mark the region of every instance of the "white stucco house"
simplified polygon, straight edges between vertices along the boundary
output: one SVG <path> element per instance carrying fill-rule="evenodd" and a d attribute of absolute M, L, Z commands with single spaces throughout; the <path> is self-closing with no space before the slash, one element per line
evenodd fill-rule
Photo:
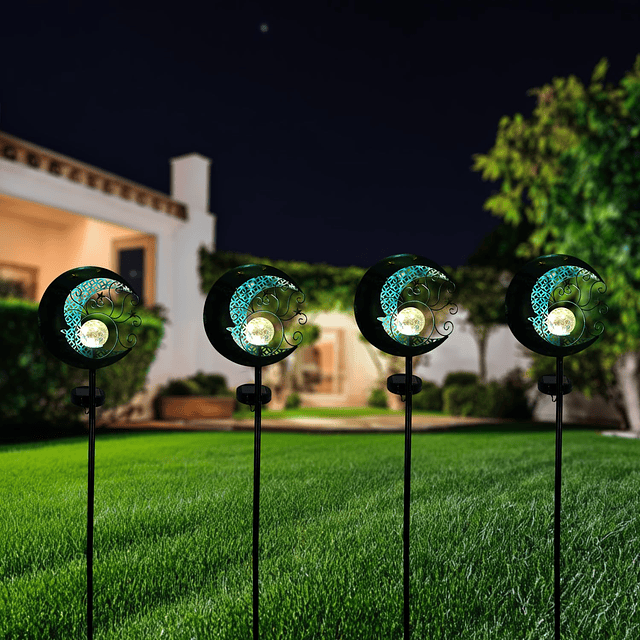
<path fill-rule="evenodd" d="M 206 295 L 201 293 L 198 269 L 198 248 L 204 246 L 215 251 L 216 216 L 209 210 L 210 159 L 194 153 L 170 159 L 171 193 L 167 195 L 0 131 L 0 279 L 18 282 L 28 298 L 39 301 L 46 288 L 59 274 L 78 266 L 102 266 L 121 274 L 141 296 L 143 306 L 164 305 L 170 319 L 160 351 L 150 369 L 145 393 L 138 396 L 139 417 L 150 417 L 151 401 L 158 387 L 169 379 L 189 376 L 198 371 L 224 374 L 230 387 L 253 381 L 253 370 L 230 362 L 216 352 L 207 339 L 201 319 Z M 323 313 L 311 315 L 309 319 L 322 327 L 321 339 L 311 348 L 293 354 L 310 381 L 302 400 L 309 406 L 363 406 L 380 374 L 370 347 L 359 340 L 359 333 L 353 314 Z M 465 313 L 463 309 L 455 318 L 455 335 L 427 356 L 415 373 L 440 385 L 449 371 L 479 371 L 477 347 L 470 332 L 465 330 Z M 509 329 L 502 326 L 489 339 L 487 368 L 489 379 L 499 378 L 516 366 L 526 368 L 527 363 Z M 566 399 L 566 420 L 596 413 L 610 414 L 606 407 L 584 404 L 576 392 Z M 538 417 L 553 420 L 553 404 L 540 401 Z M 277 383 L 279 368 L 270 366 L 265 372 L 265 384 Z"/>
<path fill-rule="evenodd" d="M 170 318 L 163 343 L 153 364 L 147 382 L 150 394 L 169 378 L 192 375 L 197 369 L 226 372 L 227 362 L 212 349 L 202 328 L 202 311 L 205 297 L 200 293 L 197 269 L 197 251 L 201 244 L 214 249 L 215 217 L 209 210 L 209 184 L 210 160 L 195 153 L 171 159 L 171 196 L 164 194 L 4 133 L 0 131 L 0 279 L 19 281 L 30 298 L 38 302 L 50 282 L 61 273 L 77 266 L 103 266 L 123 275 L 141 296 L 143 306 L 164 305 Z"/>

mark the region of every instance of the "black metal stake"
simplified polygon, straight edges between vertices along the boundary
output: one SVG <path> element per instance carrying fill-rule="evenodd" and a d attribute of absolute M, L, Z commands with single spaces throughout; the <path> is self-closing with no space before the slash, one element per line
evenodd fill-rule
<path fill-rule="evenodd" d="M 405 447 L 404 470 L 404 511 L 403 534 L 403 568 L 404 590 L 403 618 L 404 624 L 404 640 L 410 640 L 410 613 L 409 600 L 410 578 L 409 542 L 410 538 L 410 487 L 411 465 L 411 430 L 412 408 L 412 356 L 406 356 L 406 387 L 405 410 Z"/>
<path fill-rule="evenodd" d="M 89 369 L 89 439 L 88 462 L 88 491 L 87 514 L 87 546 L 86 550 L 87 562 L 87 636 L 88 640 L 92 640 L 93 634 L 93 533 L 94 511 L 94 482 L 95 460 L 95 444 L 96 394 L 96 369 Z"/>
<path fill-rule="evenodd" d="M 259 595 L 258 572 L 259 528 L 259 500 L 260 478 L 260 452 L 261 438 L 262 374 L 261 367 L 257 366 L 255 370 L 255 400 L 254 433 L 254 483 L 253 496 L 254 500 L 253 507 L 253 548 L 252 552 L 253 558 L 253 640 L 259 640 Z"/>
<path fill-rule="evenodd" d="M 563 400 L 563 382 L 564 378 L 563 367 L 563 357 L 559 356 L 556 363 L 556 382 L 557 386 L 556 405 L 556 438 L 555 461 L 555 488 L 554 511 L 554 594 L 555 640 L 560 640 L 560 604 L 561 594 L 560 571 L 560 523 L 561 501 L 561 475 L 562 453 L 562 422 Z"/>

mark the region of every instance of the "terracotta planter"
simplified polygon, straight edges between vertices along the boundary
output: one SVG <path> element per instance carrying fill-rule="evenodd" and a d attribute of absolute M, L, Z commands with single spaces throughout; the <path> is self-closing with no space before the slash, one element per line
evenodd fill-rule
<path fill-rule="evenodd" d="M 161 416 L 162 419 L 204 419 L 231 418 L 235 407 L 235 398 L 230 396 L 167 396 L 161 398 L 160 406 Z"/>

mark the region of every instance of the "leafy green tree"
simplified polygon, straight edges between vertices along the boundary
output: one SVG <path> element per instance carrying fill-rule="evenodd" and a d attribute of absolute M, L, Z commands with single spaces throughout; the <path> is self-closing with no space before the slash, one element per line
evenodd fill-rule
<path fill-rule="evenodd" d="M 608 62 L 603 58 L 596 66 L 587 90 L 572 75 L 569 79 L 553 78 L 553 84 L 529 92 L 538 95 L 538 104 L 531 119 L 525 121 L 519 113 L 512 120 L 506 117 L 501 120 L 495 145 L 487 155 L 476 154 L 473 170 L 482 170 L 484 179 L 502 180 L 501 191 L 487 200 L 484 207 L 513 225 L 525 219 L 536 226 L 528 240 L 519 247 L 519 255 L 530 257 L 544 253 L 567 253 L 584 259 L 600 273 L 609 288 L 606 299 L 610 311 L 607 317 L 607 335 L 588 351 L 592 359 L 598 358 L 601 384 L 592 381 L 584 388 L 604 396 L 622 398 L 625 420 L 632 429 L 640 431 L 640 397 L 638 393 L 640 334 L 640 267 L 635 260 L 638 251 L 640 214 L 640 138 L 640 54 L 617 88 L 603 82 Z M 614 375 L 613 392 L 603 377 L 608 379 Z"/>
<path fill-rule="evenodd" d="M 601 85 L 609 65 L 604 57 L 595 67 L 589 87 L 585 88 L 579 79 L 572 75 L 567 78 L 553 78 L 552 83 L 529 90 L 528 95 L 537 96 L 537 104 L 528 120 L 518 113 L 512 118 L 504 116 L 500 119 L 495 143 L 488 154 L 474 154 L 472 170 L 482 172 L 483 180 L 502 181 L 500 191 L 488 198 L 483 207 L 513 226 L 527 220 L 536 227 L 528 240 L 518 248 L 519 257 L 535 257 L 537 248 L 544 244 L 550 231 L 544 220 L 544 212 L 547 208 L 552 186 L 563 176 L 562 155 L 575 147 L 591 133 L 587 124 L 578 120 L 579 109 L 598 107 L 617 118 L 624 113 L 624 89 L 607 84 L 606 89 Z"/>
<path fill-rule="evenodd" d="M 490 335 L 501 326 L 506 324 L 504 301 L 506 290 L 516 272 L 526 263 L 526 259 L 517 257 L 515 253 L 518 246 L 527 239 L 535 227 L 525 219 L 519 225 L 513 226 L 503 222 L 485 236 L 474 253 L 469 258 L 466 265 L 453 271 L 453 277 L 456 284 L 456 302 L 469 313 L 467 320 L 478 346 L 480 378 L 482 383 L 486 383 L 486 363 L 487 345 Z"/>
<path fill-rule="evenodd" d="M 640 264 L 636 258 L 640 252 L 640 54 L 632 72 L 627 74 L 621 82 L 625 90 L 624 110 L 621 115 L 611 113 L 599 104 L 587 105 L 579 102 L 577 121 L 582 126 L 587 126 L 591 133 L 577 146 L 562 156 L 563 177 L 552 187 L 547 207 L 541 211 L 542 219 L 548 230 L 549 242 L 554 251 L 578 255 L 599 270 L 608 286 L 607 300 L 616 329 L 615 338 L 620 354 L 640 347 Z"/>
<path fill-rule="evenodd" d="M 488 338 L 500 326 L 506 324 L 504 305 L 505 293 L 512 276 L 509 271 L 488 265 L 486 266 L 466 266 L 460 267 L 453 272 L 453 278 L 456 284 L 455 302 L 468 312 L 467 320 L 478 346 L 479 356 L 480 381 L 484 384 L 487 380 L 486 358 Z"/>
<path fill-rule="evenodd" d="M 640 244 L 640 55 L 633 68 L 621 81 L 624 92 L 623 109 L 619 112 L 604 108 L 602 103 L 588 105 L 579 103 L 577 121 L 591 131 L 578 146 L 565 153 L 562 159 L 563 177 L 552 187 L 547 208 L 543 212 L 543 219 L 550 230 L 550 243 L 555 252 L 577 255 L 596 267 L 608 286 L 607 301 L 610 311 L 608 321 L 609 334 L 601 350 L 606 359 L 613 362 L 618 392 L 623 398 L 625 420 L 632 430 L 640 432 L 640 267 L 637 261 Z"/>
<path fill-rule="evenodd" d="M 503 221 L 483 238 L 477 248 L 467 261 L 467 265 L 473 267 L 489 267 L 499 271 L 502 277 L 510 276 L 509 280 L 526 264 L 527 259 L 516 255 L 517 248 L 529 239 L 536 227 L 524 218 L 515 226 Z"/>

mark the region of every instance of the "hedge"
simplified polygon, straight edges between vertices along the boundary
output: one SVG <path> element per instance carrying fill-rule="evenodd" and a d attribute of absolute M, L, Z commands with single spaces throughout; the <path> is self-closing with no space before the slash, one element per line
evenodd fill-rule
<path fill-rule="evenodd" d="M 70 431 L 75 431 L 85 418 L 81 409 L 70 403 L 70 391 L 77 386 L 88 386 L 88 371 L 69 366 L 55 358 L 42 343 L 38 327 L 38 303 L 20 299 L 0 299 L 0 348 L 2 355 L 2 366 L 0 370 L 0 416 L 3 430 L 27 429 L 44 425 Z M 108 409 L 125 404 L 139 391 L 143 389 L 150 366 L 155 358 L 164 333 L 164 321 L 150 310 L 141 309 L 136 311 L 142 320 L 142 325 L 135 330 L 138 341 L 131 354 L 116 363 L 97 372 L 97 386 L 105 391 L 106 398 L 103 408 Z"/>

